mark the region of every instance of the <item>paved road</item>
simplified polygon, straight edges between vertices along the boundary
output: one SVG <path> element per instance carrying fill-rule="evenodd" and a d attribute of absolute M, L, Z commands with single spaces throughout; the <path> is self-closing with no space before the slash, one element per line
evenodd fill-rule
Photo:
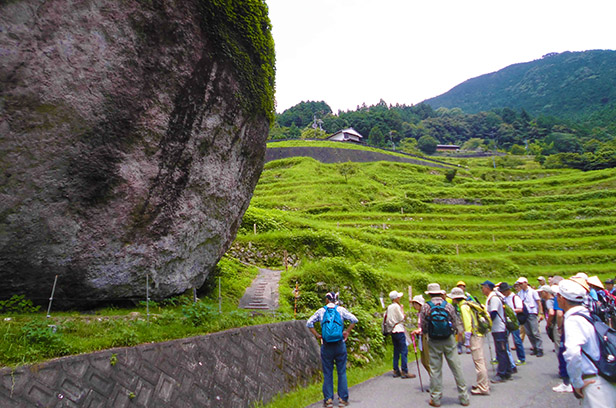
<path fill-rule="evenodd" d="M 514 380 L 499 384 L 491 384 L 491 396 L 471 396 L 471 406 L 483 408 L 526 408 L 530 407 L 553 408 L 572 408 L 581 406 L 572 394 L 561 394 L 553 392 L 550 388 L 560 383 L 557 373 L 557 362 L 556 353 L 552 352 L 552 342 L 544 335 L 545 356 L 540 358 L 533 356 L 527 356 L 527 364 L 518 368 L 518 374 L 514 374 Z M 428 406 L 429 393 L 421 392 L 419 378 L 405 379 L 393 378 L 390 372 L 350 388 L 350 405 L 355 408 L 369 408 L 415 406 Z M 453 377 L 444 361 L 443 376 L 443 390 L 442 407 L 460 407 Z M 469 388 L 475 381 L 476 377 L 471 355 L 462 354 L 461 358 L 467 384 Z M 429 377 L 421 366 L 424 389 L 429 385 Z M 486 342 L 484 347 L 486 361 L 489 361 L 489 350 Z M 311 405 L 307 408 L 322 408 L 322 401 Z M 417 366 L 414 361 L 410 364 L 413 368 L 412 372 L 417 373 Z M 490 378 L 495 374 L 490 364 L 488 368 Z M 528 339 L 525 344 L 528 346 Z"/>

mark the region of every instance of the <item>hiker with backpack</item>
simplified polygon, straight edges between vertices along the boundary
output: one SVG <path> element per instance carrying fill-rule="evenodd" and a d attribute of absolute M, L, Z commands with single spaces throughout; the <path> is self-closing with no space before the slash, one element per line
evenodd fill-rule
<path fill-rule="evenodd" d="M 384 320 L 384 325 L 391 336 L 394 349 L 393 352 L 393 376 L 403 378 L 415 378 L 416 375 L 408 372 L 407 360 L 408 350 L 405 328 L 403 324 L 405 316 L 402 304 L 400 303 L 403 293 L 394 290 L 388 294 L 392 302 L 387 309 Z"/>
<path fill-rule="evenodd" d="M 349 396 L 346 373 L 347 351 L 345 343 L 352 329 L 359 320 L 345 308 L 337 305 L 338 299 L 338 293 L 330 292 L 326 294 L 326 305 L 315 312 L 308 320 L 306 325 L 317 339 L 321 341 L 321 358 L 324 381 L 322 389 L 324 397 L 324 407 L 332 408 L 334 392 L 333 385 L 333 369 L 335 363 L 338 377 L 338 393 L 339 401 L 338 406 L 349 406 Z M 321 335 L 317 332 L 313 325 L 319 321 L 321 325 Z M 350 325 L 344 331 L 344 320 L 350 321 Z"/>
<path fill-rule="evenodd" d="M 494 341 L 496 356 L 498 362 L 497 371 L 497 375 L 490 381 L 493 383 L 501 383 L 511 379 L 513 371 L 507 350 L 507 335 L 506 318 L 504 304 L 498 296 L 495 290 L 495 284 L 488 280 L 481 284 L 482 293 L 487 297 L 486 304 L 486 308 L 492 320 L 492 326 L 491 331 Z"/>
<path fill-rule="evenodd" d="M 613 331 L 604 335 L 598 335 L 597 327 L 608 328 L 601 322 L 596 322 L 588 309 L 583 305 L 587 292 L 584 286 L 573 280 L 568 279 L 559 282 L 557 298 L 560 306 L 565 311 L 564 332 L 565 339 L 564 344 L 565 348 L 564 357 L 575 397 L 582 400 L 583 407 L 604 408 L 612 408 L 616 406 L 616 363 L 613 354 L 606 355 L 610 344 L 601 343 L 607 338 L 613 342 L 616 335 Z M 612 348 L 616 347 L 615 343 L 611 343 Z"/>
<path fill-rule="evenodd" d="M 430 392 L 431 398 L 428 405 L 435 407 L 441 407 L 442 387 L 442 368 L 443 358 L 444 356 L 456 382 L 460 404 L 467 407 L 470 403 L 459 357 L 456 350 L 456 340 L 455 335 L 463 331 L 462 324 L 456 313 L 455 308 L 444 299 L 446 292 L 440 288 L 439 283 L 432 283 L 428 285 L 426 293 L 431 299 L 422 306 L 419 317 L 421 325 L 414 333 L 427 333 L 429 338 L 430 346 L 429 358 L 430 362 Z"/>
<path fill-rule="evenodd" d="M 525 308 L 521 299 L 513 292 L 511 287 L 505 282 L 501 282 L 499 285 L 499 292 L 503 295 L 503 299 L 506 304 L 513 309 L 518 317 L 519 324 L 525 323 L 519 317 L 524 315 Z M 520 329 L 510 331 L 514 342 L 517 359 L 515 362 L 515 366 L 526 364 L 525 359 L 525 349 L 520 334 Z"/>
<path fill-rule="evenodd" d="M 520 290 L 518 294 L 528 309 L 529 315 L 527 320 L 524 325 L 526 333 L 532 345 L 532 349 L 530 354 L 539 357 L 544 356 L 542 340 L 539 329 L 539 323 L 543 318 L 543 309 L 539 295 L 536 290 L 535 290 L 529 286 L 528 281 L 525 277 L 520 277 L 517 281 L 520 285 Z"/>
<path fill-rule="evenodd" d="M 458 305 L 461 313 L 461 317 L 464 329 L 464 345 L 471 353 L 476 372 L 477 383 L 471 387 L 471 394 L 476 395 L 490 395 L 490 389 L 487 369 L 484 356 L 483 343 L 484 335 L 489 332 L 489 326 L 480 324 L 482 317 L 486 322 L 491 321 L 489 317 L 479 304 L 467 300 L 466 295 L 462 289 L 458 287 L 452 289 L 451 293 L 448 295 L 454 303 Z"/>

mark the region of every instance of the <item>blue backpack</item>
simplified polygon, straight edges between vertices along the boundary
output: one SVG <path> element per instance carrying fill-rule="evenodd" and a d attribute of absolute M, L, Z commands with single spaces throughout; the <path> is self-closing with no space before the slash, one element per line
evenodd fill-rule
<path fill-rule="evenodd" d="M 337 310 L 337 306 L 329 308 L 325 305 L 325 313 L 321 322 L 322 336 L 324 342 L 329 343 L 337 342 L 343 340 L 343 334 L 344 324 L 342 318 L 340 314 Z"/>
<path fill-rule="evenodd" d="M 445 309 L 447 302 L 444 301 L 437 305 L 431 301 L 427 302 L 430 307 L 430 313 L 427 318 L 428 322 L 428 334 L 431 339 L 443 340 L 449 338 L 454 333 L 452 325 L 449 315 Z"/>

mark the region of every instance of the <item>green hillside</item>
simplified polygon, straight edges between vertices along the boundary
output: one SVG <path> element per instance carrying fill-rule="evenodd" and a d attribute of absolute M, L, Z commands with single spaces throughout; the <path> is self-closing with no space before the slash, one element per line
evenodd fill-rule
<path fill-rule="evenodd" d="M 460 279 L 466 280 L 472 291 L 478 292 L 478 284 L 486 279 L 514 281 L 518 276 L 526 276 L 533 282 L 538 275 L 570 275 L 581 271 L 604 278 L 616 276 L 616 211 L 613 204 L 616 196 L 616 169 L 590 171 L 533 169 L 533 162 L 528 161 L 519 169 L 493 169 L 491 159 L 475 159 L 469 162 L 470 170 L 459 170 L 450 183 L 444 175 L 451 169 L 437 169 L 402 163 L 379 162 L 371 163 L 322 164 L 310 158 L 298 157 L 267 163 L 261 177 L 237 238 L 228 255 L 250 262 L 281 268 L 284 250 L 289 254 L 289 262 L 297 265 L 283 278 L 287 285 L 280 288 L 283 305 L 293 303 L 292 291 L 297 281 L 302 295 L 299 301 L 300 311 L 307 312 L 319 306 L 321 295 L 328 290 L 341 290 L 345 301 L 369 311 L 377 307 L 379 295 L 412 284 L 419 293 L 432 280 L 450 288 Z"/>
<path fill-rule="evenodd" d="M 608 50 L 593 50 L 582 52 L 566 52 L 559 54 L 549 54 L 538 60 L 509 66 L 499 71 L 467 80 L 444 94 L 424 101 L 435 109 L 440 107 L 451 108 L 459 108 L 468 113 L 475 113 L 501 108 L 524 109 L 534 115 L 551 115 L 563 118 L 578 119 L 585 118 L 594 113 L 616 106 L 616 51 Z"/>

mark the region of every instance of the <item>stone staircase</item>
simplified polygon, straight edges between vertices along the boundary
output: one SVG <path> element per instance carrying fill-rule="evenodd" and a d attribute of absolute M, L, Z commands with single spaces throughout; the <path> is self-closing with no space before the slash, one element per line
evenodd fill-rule
<path fill-rule="evenodd" d="M 267 269 L 259 269 L 259 274 L 247 289 L 239 304 L 240 308 L 255 310 L 276 310 L 278 307 L 278 288 L 281 272 Z"/>

